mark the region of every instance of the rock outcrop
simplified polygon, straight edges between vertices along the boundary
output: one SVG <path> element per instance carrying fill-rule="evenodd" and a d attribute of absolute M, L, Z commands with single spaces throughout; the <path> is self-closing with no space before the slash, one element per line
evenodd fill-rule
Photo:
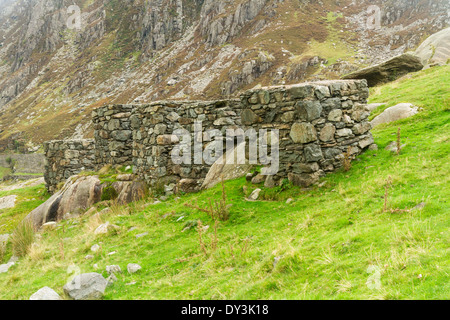
<path fill-rule="evenodd" d="M 450 60 L 450 27 L 434 34 L 425 40 L 419 47 L 415 52 L 415 53 L 421 60 L 424 65 L 428 67 L 428 66 L 436 64 L 447 64 Z"/>
<path fill-rule="evenodd" d="M 240 145 L 235 148 L 228 154 L 223 155 L 223 157 L 217 160 L 212 166 L 209 170 L 203 183 L 201 188 L 209 189 L 220 183 L 222 179 L 225 181 L 239 178 L 247 174 L 251 170 L 253 166 L 246 161 L 246 163 L 236 165 L 238 157 L 238 153 L 244 152 L 245 155 L 245 145 Z M 232 164 L 226 164 L 228 163 L 234 163 Z"/>
<path fill-rule="evenodd" d="M 64 187 L 43 204 L 31 212 L 26 218 L 32 220 L 36 228 L 40 228 L 45 223 L 53 221 L 58 221 L 64 219 L 66 215 L 76 216 L 82 214 L 93 205 L 101 200 L 102 186 L 98 177 L 92 176 L 81 177 L 73 176 L 65 183 Z"/>
<path fill-rule="evenodd" d="M 406 74 L 422 70 L 424 66 L 422 63 L 420 58 L 410 53 L 406 53 L 388 60 L 382 63 L 366 68 L 357 71 L 344 76 L 343 79 L 366 79 L 368 83 L 369 87 L 371 87 L 393 81 Z"/>
<path fill-rule="evenodd" d="M 57 221 L 78 216 L 84 213 L 96 203 L 102 201 L 102 195 L 109 189 L 113 188 L 115 197 L 107 200 L 115 200 L 120 204 L 125 204 L 142 198 L 146 193 L 146 187 L 145 183 L 137 181 L 117 181 L 109 185 L 101 182 L 98 176 L 72 176 L 67 181 L 62 189 L 54 194 L 50 199 L 30 213 L 26 218 L 32 220 L 37 230 L 43 225 L 49 222 Z"/>

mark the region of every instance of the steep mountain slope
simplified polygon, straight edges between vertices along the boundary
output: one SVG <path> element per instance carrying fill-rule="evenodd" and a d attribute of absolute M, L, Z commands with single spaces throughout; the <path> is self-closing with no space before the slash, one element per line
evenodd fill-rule
<path fill-rule="evenodd" d="M 239 90 L 250 88 L 258 84 L 265 85 L 301 82 L 307 79 L 335 78 L 344 73 L 417 47 L 427 36 L 449 25 L 450 3 L 446 0 L 359 1 L 257 0 L 156 0 L 152 1 L 86 0 L 75 1 L 81 12 L 81 29 L 72 28 L 76 11 L 67 10 L 75 2 L 66 0 L 15 0 L 3 0 L 0 4 L 0 18 L 0 76 L 0 150 L 17 148 L 24 144 L 30 147 L 49 139 L 90 136 L 90 112 L 94 107 L 107 103 L 145 102 L 162 99 L 204 99 L 235 94 Z M 381 10 L 381 26 L 373 29 L 370 22 L 376 11 L 371 11 L 371 5 L 377 5 Z"/>

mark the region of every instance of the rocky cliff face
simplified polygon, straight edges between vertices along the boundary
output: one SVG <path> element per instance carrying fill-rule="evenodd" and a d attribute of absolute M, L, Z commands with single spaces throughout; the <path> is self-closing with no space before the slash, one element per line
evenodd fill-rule
<path fill-rule="evenodd" d="M 77 20 L 76 11 L 70 10 L 73 0 L 0 0 L 0 149 L 15 148 L 19 144 L 37 145 L 45 140 L 70 137 L 82 138 L 92 136 L 89 115 L 92 109 L 106 103 L 146 102 L 159 99 L 202 99 L 235 94 L 239 91 L 259 85 L 289 84 L 311 79 L 337 78 L 342 74 L 416 48 L 427 36 L 444 28 L 450 23 L 448 0 L 379 0 L 375 1 L 327 0 L 318 1 L 300 0 L 126 0 L 76 0 L 81 17 Z M 372 27 L 376 12 L 371 6 L 376 5 L 380 10 L 379 26 Z M 73 28 L 77 21 L 81 22 L 79 28 Z"/>

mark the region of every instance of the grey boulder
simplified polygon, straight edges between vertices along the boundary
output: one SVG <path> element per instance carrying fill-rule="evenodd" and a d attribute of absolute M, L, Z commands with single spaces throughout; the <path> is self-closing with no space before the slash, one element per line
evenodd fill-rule
<path fill-rule="evenodd" d="M 17 195 L 8 195 L 10 196 L 1 197 L 0 200 L 0 210 L 5 209 L 14 208 L 16 203 Z"/>
<path fill-rule="evenodd" d="M 435 64 L 440 64 L 440 65 L 448 63 L 450 56 L 450 28 L 447 28 L 434 34 L 425 40 L 418 48 L 415 53 L 421 60 L 424 65 L 427 66 Z"/>
<path fill-rule="evenodd" d="M 71 298 L 75 300 L 99 300 L 103 298 L 105 290 L 107 286 L 108 282 L 103 276 L 97 273 L 89 273 L 85 274 L 76 275 L 73 280 L 66 284 L 63 288 L 65 293 Z"/>
<path fill-rule="evenodd" d="M 372 120 L 371 124 L 373 128 L 384 123 L 390 123 L 396 121 L 414 116 L 418 113 L 418 108 L 413 105 L 409 103 L 402 103 L 395 106 L 388 108 L 382 113 Z"/>
<path fill-rule="evenodd" d="M 11 267 L 15 265 L 16 264 L 12 262 L 8 262 L 8 263 L 0 265 L 0 274 L 3 273 L 7 273 Z"/>
<path fill-rule="evenodd" d="M 84 213 L 95 204 L 100 202 L 106 185 L 101 182 L 98 176 L 74 176 L 69 178 L 62 189 L 55 194 L 43 204 L 31 212 L 26 219 L 30 219 L 34 224 L 36 229 L 40 229 L 45 223 L 63 220 L 69 218 L 78 216 Z M 118 196 L 116 200 L 120 204 L 126 204 L 141 199 L 146 193 L 146 186 L 144 182 L 138 181 L 117 181 L 111 184 Z"/>
<path fill-rule="evenodd" d="M 207 175 L 202 185 L 202 189 L 208 189 L 212 188 L 221 182 L 223 178 L 224 181 L 236 179 L 246 175 L 253 167 L 253 165 L 249 164 L 247 158 L 247 156 L 243 164 L 239 164 L 240 161 L 237 161 L 238 154 L 241 154 L 243 146 L 244 148 L 246 144 L 240 144 L 231 152 L 226 152 L 223 157 L 218 159 L 212 166 L 209 170 Z M 245 156 L 245 149 L 244 151 L 243 151 Z"/>

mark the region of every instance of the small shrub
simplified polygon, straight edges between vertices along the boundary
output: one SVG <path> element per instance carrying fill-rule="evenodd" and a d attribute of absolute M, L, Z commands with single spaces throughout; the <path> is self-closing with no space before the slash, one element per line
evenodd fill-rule
<path fill-rule="evenodd" d="M 201 250 L 204 254 L 206 256 L 208 256 L 207 247 L 203 239 L 204 227 L 200 220 L 199 220 L 197 224 L 197 230 L 199 238 L 199 243 Z"/>
<path fill-rule="evenodd" d="M 290 195 L 291 194 L 286 194 L 283 192 L 293 189 L 294 185 L 288 180 L 290 179 L 283 179 L 280 184 L 273 188 L 263 190 L 260 194 L 260 198 L 261 200 L 272 201 L 283 201 L 287 199 Z"/>
<path fill-rule="evenodd" d="M 25 219 L 19 224 L 13 233 L 11 237 L 11 241 L 14 255 L 18 257 L 22 257 L 26 256 L 33 242 L 35 233 L 35 229 L 33 223 L 30 219 Z"/>
<path fill-rule="evenodd" d="M 59 182 L 56 187 L 57 191 L 58 191 L 62 190 L 65 184 L 65 182 Z"/>
<path fill-rule="evenodd" d="M 152 194 L 156 196 L 164 195 L 165 193 L 165 182 L 162 178 L 155 183 L 155 184 L 152 189 Z"/>
<path fill-rule="evenodd" d="M 118 198 L 118 194 L 114 187 L 110 186 L 105 186 L 107 187 L 103 188 L 101 197 L 101 201 L 107 201 L 114 200 Z"/>
<path fill-rule="evenodd" d="M 385 182 L 385 188 L 384 201 L 384 205 L 383 212 L 386 212 L 388 207 L 388 204 L 389 190 L 392 185 L 392 178 L 390 175 L 387 180 Z"/>
<path fill-rule="evenodd" d="M 16 160 L 12 159 L 11 157 L 7 157 L 6 160 L 7 165 L 8 163 L 9 168 L 11 171 L 12 172 L 16 171 L 15 170 Z"/>
<path fill-rule="evenodd" d="M 215 221 L 219 220 L 221 221 L 225 221 L 229 220 L 230 216 L 229 209 L 232 205 L 227 203 L 227 198 L 224 181 L 222 176 L 222 194 L 220 199 L 213 202 L 210 198 L 209 202 L 209 206 L 202 208 L 198 206 L 187 204 L 188 207 L 196 209 L 202 212 L 206 213 Z"/>
<path fill-rule="evenodd" d="M 385 186 L 384 203 L 383 212 L 398 213 L 407 213 L 411 212 L 411 210 L 404 208 L 406 209 L 401 209 L 395 208 L 397 209 L 388 208 L 389 206 L 389 200 L 388 202 L 389 194 L 389 189 L 392 188 L 392 182 L 393 184 L 392 178 L 390 175 L 387 180 L 385 182 Z"/>
<path fill-rule="evenodd" d="M 217 220 L 214 221 L 213 230 L 213 234 L 208 238 L 210 239 L 209 243 L 205 241 L 206 236 L 205 238 L 204 234 L 209 230 L 209 226 L 204 226 L 200 220 L 198 220 L 196 229 L 198 234 L 199 240 L 199 245 L 201 250 L 206 257 L 213 254 L 216 250 L 217 250 L 219 241 L 218 237 L 218 233 L 219 221 Z"/>

